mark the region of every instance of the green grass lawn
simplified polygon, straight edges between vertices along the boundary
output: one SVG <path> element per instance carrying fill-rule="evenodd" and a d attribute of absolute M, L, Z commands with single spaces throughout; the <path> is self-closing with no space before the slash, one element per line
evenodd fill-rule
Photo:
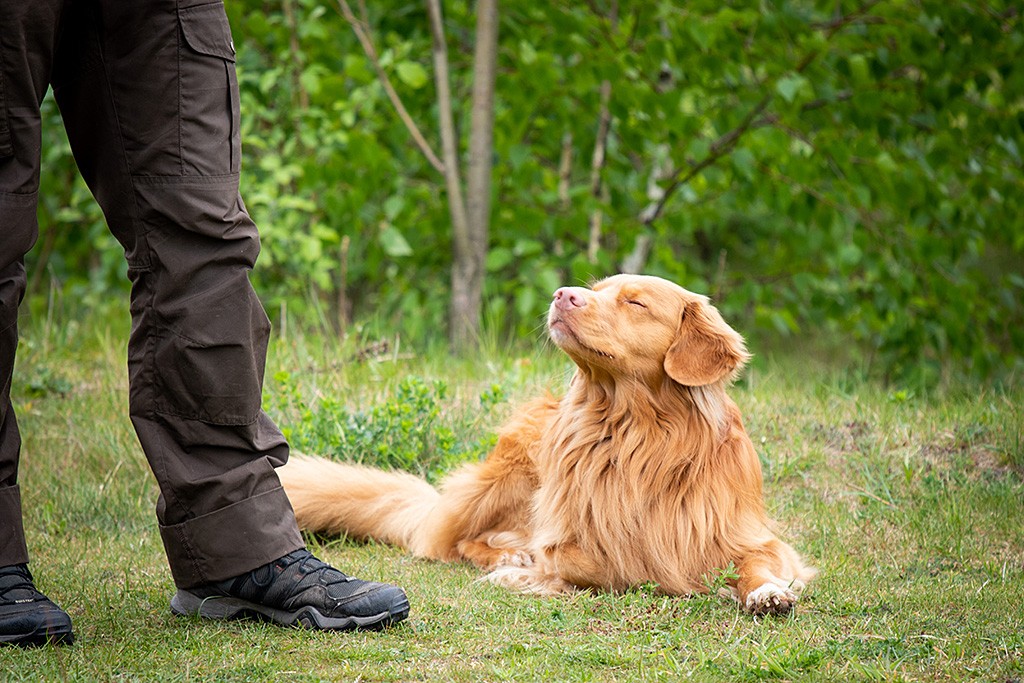
<path fill-rule="evenodd" d="M 14 387 L 24 442 L 21 482 L 33 569 L 40 587 L 69 610 L 79 639 L 71 649 L 0 649 L 0 680 L 365 680 L 738 680 L 1024 681 L 1024 413 L 1020 389 L 1000 393 L 983 387 L 927 396 L 863 382 L 840 368 L 817 367 L 803 359 L 760 359 L 733 390 L 764 465 L 767 502 L 781 532 L 822 571 L 792 616 L 754 620 L 720 597 L 666 598 L 652 589 L 544 600 L 512 594 L 480 582 L 474 568 L 419 561 L 389 547 L 310 538 L 315 552 L 349 573 L 405 585 L 414 607 L 407 623 L 383 633 L 314 634 L 255 623 L 214 624 L 172 617 L 167 603 L 173 590 L 152 513 L 157 491 L 128 421 L 123 335 L 127 324 L 27 324 Z M 435 475 L 461 457 L 473 457 L 517 402 L 545 389 L 560 390 L 571 372 L 567 361 L 541 342 L 531 352 L 494 350 L 471 362 L 411 354 L 393 343 L 383 355 L 356 358 L 359 347 L 311 337 L 275 341 L 268 364 L 266 406 L 299 443 L 343 451 L 387 437 L 390 449 L 374 456 Z M 412 376 L 429 388 L 407 412 L 396 387 Z M 373 417 L 354 442 L 335 422 L 360 415 Z M 427 424 L 427 434 L 409 426 Z"/>

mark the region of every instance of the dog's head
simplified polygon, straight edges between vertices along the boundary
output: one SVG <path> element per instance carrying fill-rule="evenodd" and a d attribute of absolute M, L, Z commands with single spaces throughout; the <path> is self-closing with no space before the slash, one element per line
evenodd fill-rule
<path fill-rule="evenodd" d="M 566 287 L 556 291 L 548 314 L 548 328 L 552 340 L 582 368 L 601 370 L 614 377 L 653 380 L 665 375 L 684 386 L 704 386 L 733 378 L 749 358 L 741 336 L 726 323 L 705 296 L 692 293 L 669 281 L 652 276 L 616 275 L 598 282 L 592 288 Z"/>

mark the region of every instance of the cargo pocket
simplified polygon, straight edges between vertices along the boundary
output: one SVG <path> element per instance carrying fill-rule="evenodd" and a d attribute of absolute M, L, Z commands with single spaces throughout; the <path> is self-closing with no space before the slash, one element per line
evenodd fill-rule
<path fill-rule="evenodd" d="M 184 174 L 223 175 L 238 172 L 240 167 L 240 133 L 239 96 L 235 63 L 235 49 L 223 3 L 219 2 L 178 9 L 178 17 L 182 38 L 179 50 L 179 122 Z"/>
<path fill-rule="evenodd" d="M 184 316 L 157 330 L 152 339 L 152 364 L 156 381 L 155 404 L 158 412 L 217 425 L 247 425 L 256 421 L 261 410 L 264 362 L 270 327 L 269 321 L 255 293 L 247 287 L 242 297 L 229 294 L 233 287 L 226 287 L 223 295 L 214 289 L 194 295 Z"/>

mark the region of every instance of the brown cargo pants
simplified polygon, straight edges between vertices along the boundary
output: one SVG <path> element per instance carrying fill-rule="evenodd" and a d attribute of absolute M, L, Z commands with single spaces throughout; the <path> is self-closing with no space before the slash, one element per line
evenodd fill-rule
<path fill-rule="evenodd" d="M 40 102 L 51 83 L 79 169 L 105 213 L 109 228 L 125 250 L 131 284 L 132 327 L 128 353 L 130 416 L 161 491 L 156 513 L 175 584 L 185 588 L 238 575 L 303 546 L 291 507 L 273 469 L 286 461 L 289 447 L 278 429 L 260 408 L 269 321 L 247 278 L 259 251 L 259 237 L 238 193 L 240 157 L 239 106 L 232 38 L 222 2 L 206 0 L 0 0 L 0 417 L 0 566 L 28 561 L 17 476 L 20 439 L 10 394 L 16 348 L 18 308 L 26 287 L 24 257 L 37 239 L 36 207 L 41 155 Z"/>

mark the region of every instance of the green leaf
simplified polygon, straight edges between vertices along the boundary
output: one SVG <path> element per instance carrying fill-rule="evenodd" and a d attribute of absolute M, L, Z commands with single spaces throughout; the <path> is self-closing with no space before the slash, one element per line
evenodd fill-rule
<path fill-rule="evenodd" d="M 732 165 L 741 176 L 748 180 L 753 180 L 755 173 L 756 160 L 752 152 L 745 148 L 741 148 L 732 153 L 731 158 Z"/>
<path fill-rule="evenodd" d="M 401 212 L 405 205 L 405 198 L 401 195 L 396 194 L 389 197 L 384 201 L 383 208 L 385 216 L 389 222 L 394 220 Z"/>
<path fill-rule="evenodd" d="M 321 92 L 321 81 L 318 68 L 314 67 L 309 67 L 302 71 L 300 78 L 300 83 L 309 95 L 315 96 Z"/>
<path fill-rule="evenodd" d="M 552 294 L 562 285 L 561 277 L 558 271 L 552 268 L 544 268 L 537 274 L 536 281 L 541 292 Z"/>
<path fill-rule="evenodd" d="M 515 242 L 514 249 L 515 256 L 526 257 L 537 255 L 544 251 L 544 245 L 540 242 L 536 240 L 526 239 L 520 239 Z"/>
<path fill-rule="evenodd" d="M 880 170 L 890 173 L 894 172 L 898 170 L 898 166 L 892 157 L 888 152 L 884 151 L 875 156 L 875 161 Z"/>
<path fill-rule="evenodd" d="M 711 37 L 705 26 L 692 21 L 687 24 L 686 31 L 699 47 L 701 52 L 707 52 L 709 46 L 711 42 Z"/>
<path fill-rule="evenodd" d="M 697 162 L 701 161 L 707 157 L 710 151 L 710 147 L 711 143 L 705 138 L 700 137 L 692 139 L 687 148 L 687 154 L 693 161 Z"/>
<path fill-rule="evenodd" d="M 795 74 L 789 74 L 779 79 L 776 84 L 776 90 L 788 103 L 792 103 L 801 89 L 807 84 L 807 80 L 803 75 Z"/>
<path fill-rule="evenodd" d="M 414 253 L 411 247 L 406 239 L 399 230 L 390 224 L 386 224 L 380 234 L 379 239 L 381 245 L 386 254 L 395 258 L 410 256 Z"/>
<path fill-rule="evenodd" d="M 495 247 L 488 252 L 486 259 L 486 269 L 490 272 L 494 272 L 499 271 L 511 263 L 514 257 L 510 249 L 503 247 Z"/>
<path fill-rule="evenodd" d="M 536 307 L 538 300 L 537 291 L 531 287 L 522 287 L 516 295 L 516 309 L 518 314 L 525 318 L 531 318 L 535 316 L 537 312 Z"/>
<path fill-rule="evenodd" d="M 862 252 L 855 244 L 849 243 L 840 246 L 838 252 L 838 259 L 841 264 L 849 266 L 855 265 L 860 262 L 862 256 Z"/>
<path fill-rule="evenodd" d="M 398 62 L 396 69 L 400 80 L 406 85 L 414 89 L 422 88 L 428 82 L 429 78 L 428 73 L 422 65 L 416 62 L 408 61 Z"/>
<path fill-rule="evenodd" d="M 871 81 L 869 64 L 866 57 L 860 53 L 849 57 L 849 65 L 852 78 L 855 84 L 860 85 L 865 85 Z"/>
<path fill-rule="evenodd" d="M 530 43 L 524 40 L 521 40 L 519 45 L 520 49 L 520 61 L 526 65 L 532 65 L 537 59 L 537 51 Z"/>

